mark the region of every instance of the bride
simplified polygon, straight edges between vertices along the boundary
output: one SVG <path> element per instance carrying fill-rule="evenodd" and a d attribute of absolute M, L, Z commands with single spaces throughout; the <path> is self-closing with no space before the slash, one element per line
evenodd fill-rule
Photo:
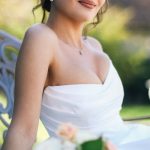
<path fill-rule="evenodd" d="M 111 147 L 108 143 L 107 150 L 115 150 L 114 145 L 116 146 L 118 150 L 149 150 L 150 146 L 150 127 L 138 124 L 127 124 L 123 122 L 119 114 L 124 96 L 123 86 L 119 76 L 109 56 L 104 52 L 100 43 L 95 38 L 85 35 L 86 28 L 84 28 L 85 23 L 92 20 L 96 17 L 98 22 L 93 22 L 93 25 L 99 23 L 101 16 L 107 7 L 107 0 L 41 0 L 41 4 L 35 8 L 42 6 L 43 10 L 50 11 L 49 19 L 44 23 L 36 24 L 30 27 L 26 32 L 20 50 L 16 66 L 15 87 L 15 99 L 14 110 L 12 120 L 2 148 L 2 150 L 31 150 L 36 138 L 38 123 L 40 118 L 50 136 L 57 137 L 56 130 L 60 123 L 71 122 L 82 130 L 91 132 L 97 135 L 102 135 L 109 139 L 112 143 Z"/>

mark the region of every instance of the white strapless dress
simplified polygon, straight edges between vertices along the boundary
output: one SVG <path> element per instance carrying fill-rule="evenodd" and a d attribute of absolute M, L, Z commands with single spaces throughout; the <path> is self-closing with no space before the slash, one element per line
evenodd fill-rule
<path fill-rule="evenodd" d="M 66 122 L 70 122 L 77 126 L 80 130 L 84 130 L 95 134 L 99 136 L 102 135 L 107 138 L 111 140 L 118 148 L 118 150 L 150 150 L 150 127 L 145 125 L 139 124 L 131 124 L 123 122 L 123 121 L 120 115 L 120 111 L 122 107 L 122 104 L 124 96 L 124 91 L 123 86 L 118 73 L 115 68 L 110 58 L 109 57 L 110 63 L 109 70 L 104 84 L 74 84 L 54 86 L 50 86 L 46 87 L 43 93 L 41 108 L 40 118 L 46 129 L 49 135 L 58 138 L 56 134 L 56 130 L 60 124 Z"/>

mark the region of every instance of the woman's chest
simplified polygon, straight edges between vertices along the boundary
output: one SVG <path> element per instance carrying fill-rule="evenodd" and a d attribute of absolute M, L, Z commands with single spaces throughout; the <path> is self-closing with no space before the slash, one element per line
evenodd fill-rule
<path fill-rule="evenodd" d="M 70 51 L 63 48 L 60 51 L 59 49 L 55 55 L 55 57 L 54 62 L 52 68 L 51 66 L 51 71 L 53 75 L 52 78 L 53 85 L 75 84 L 82 83 L 92 83 L 101 84 L 105 81 L 107 74 L 109 70 L 109 59 L 105 53 L 98 53 L 90 51 L 85 51 L 82 56 L 78 53 L 70 50 Z"/>

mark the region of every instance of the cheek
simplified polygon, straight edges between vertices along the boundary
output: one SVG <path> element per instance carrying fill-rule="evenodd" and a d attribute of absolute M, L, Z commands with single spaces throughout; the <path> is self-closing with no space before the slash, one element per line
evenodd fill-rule
<path fill-rule="evenodd" d="M 98 4 L 102 6 L 106 1 L 107 0 L 98 0 Z"/>
<path fill-rule="evenodd" d="M 98 5 L 96 11 L 95 10 L 96 14 L 97 14 L 100 9 L 101 9 L 104 4 L 105 4 L 106 0 L 98 0 Z"/>
<path fill-rule="evenodd" d="M 65 15 L 74 20 L 82 22 L 89 21 L 90 21 L 94 18 L 101 7 L 102 7 L 105 2 L 105 0 L 97 0 L 97 6 L 94 10 L 90 11 L 89 11 L 86 9 L 81 7 L 79 3 L 78 4 L 78 0 L 55 0 L 55 4 L 57 8 L 58 11 L 59 9 L 59 12 Z"/>
<path fill-rule="evenodd" d="M 98 6 L 97 4 L 96 15 L 98 11 L 102 8 L 106 1 L 107 0 L 98 0 L 98 4 L 97 2 Z"/>
<path fill-rule="evenodd" d="M 99 9 L 105 4 L 106 0 L 98 0 L 98 7 Z"/>
<path fill-rule="evenodd" d="M 67 16 L 70 16 L 72 14 L 73 16 L 75 12 L 76 13 L 77 10 L 75 10 L 75 4 L 76 6 L 75 0 L 54 0 L 56 10 L 60 13 L 61 13 Z"/>

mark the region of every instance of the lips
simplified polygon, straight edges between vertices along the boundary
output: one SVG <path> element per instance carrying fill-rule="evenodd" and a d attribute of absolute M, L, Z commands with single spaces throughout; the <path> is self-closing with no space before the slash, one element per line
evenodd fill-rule
<path fill-rule="evenodd" d="M 89 0 L 79 0 L 78 2 L 82 5 L 88 8 L 94 8 L 96 5 L 93 1 Z"/>

